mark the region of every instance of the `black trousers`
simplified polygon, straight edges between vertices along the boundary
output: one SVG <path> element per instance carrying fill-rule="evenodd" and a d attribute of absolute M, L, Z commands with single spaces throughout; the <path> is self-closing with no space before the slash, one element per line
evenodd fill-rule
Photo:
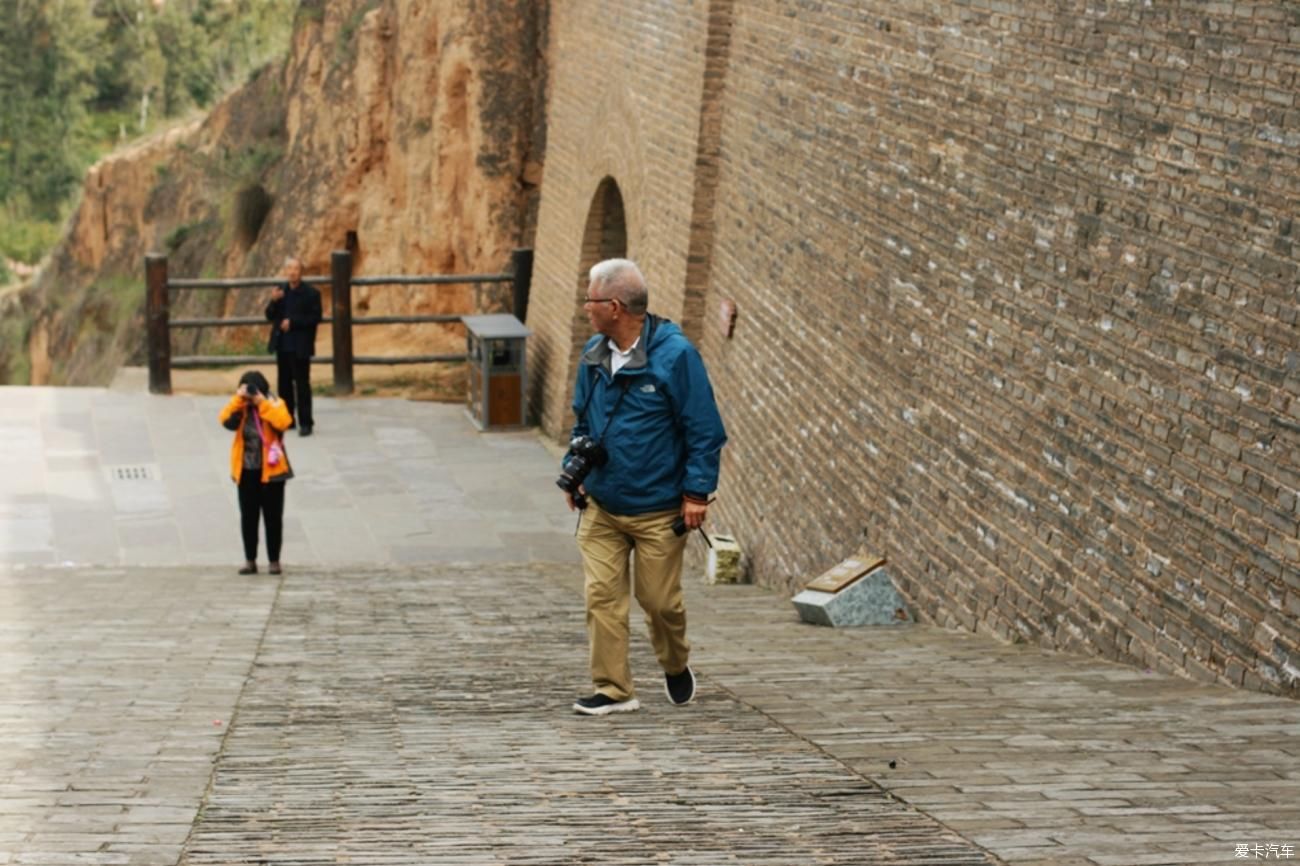
<path fill-rule="evenodd" d="M 278 562 L 280 558 L 283 529 L 283 516 L 286 481 L 276 481 L 263 483 L 260 479 L 260 471 L 243 471 L 237 490 L 241 516 L 241 528 L 246 561 L 255 562 L 257 558 L 259 537 L 259 516 L 264 520 L 269 562 Z"/>
<path fill-rule="evenodd" d="M 310 379 L 311 360 L 292 353 L 279 352 L 277 356 L 277 364 L 278 376 L 277 389 L 295 423 L 300 427 L 311 427 L 314 423 L 312 411 L 312 395 Z"/>

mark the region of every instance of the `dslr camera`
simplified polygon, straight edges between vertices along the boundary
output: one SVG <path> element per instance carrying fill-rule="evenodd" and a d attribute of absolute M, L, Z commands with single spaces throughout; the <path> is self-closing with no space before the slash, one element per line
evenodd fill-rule
<path fill-rule="evenodd" d="M 583 435 L 573 438 L 569 444 L 569 455 L 562 464 L 561 473 L 555 482 L 559 487 L 571 496 L 577 508 L 584 509 L 587 505 L 586 497 L 581 493 L 579 488 L 592 469 L 604 465 L 608 458 L 608 453 L 600 442 L 588 436 Z"/>

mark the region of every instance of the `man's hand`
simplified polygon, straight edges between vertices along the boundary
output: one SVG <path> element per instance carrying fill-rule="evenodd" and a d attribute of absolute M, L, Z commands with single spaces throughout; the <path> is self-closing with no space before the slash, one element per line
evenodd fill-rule
<path fill-rule="evenodd" d="M 281 321 L 280 326 L 280 330 L 283 332 L 288 332 L 290 328 L 290 321 L 287 317 Z"/>
<path fill-rule="evenodd" d="M 571 493 L 565 491 L 566 502 L 570 511 L 578 510 L 578 508 Z M 584 496 L 586 495 L 585 487 L 583 485 L 579 485 L 579 493 Z"/>
<path fill-rule="evenodd" d="M 273 302 L 281 300 L 284 296 L 284 291 L 279 287 L 277 286 L 272 289 L 271 294 L 271 299 Z"/>
<path fill-rule="evenodd" d="M 690 499 L 683 499 L 681 512 L 688 531 L 698 529 L 705 521 L 708 509 L 708 503 Z"/>

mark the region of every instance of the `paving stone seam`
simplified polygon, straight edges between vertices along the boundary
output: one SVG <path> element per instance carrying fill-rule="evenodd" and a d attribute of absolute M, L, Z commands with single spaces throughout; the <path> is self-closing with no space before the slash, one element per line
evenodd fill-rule
<path fill-rule="evenodd" d="M 733 700 L 759 714 L 792 737 L 806 744 L 819 753 L 840 766 L 846 771 L 873 786 L 881 789 L 890 800 L 924 815 L 937 826 L 984 853 L 992 864 L 1000 864 L 1006 866 L 1006 861 L 999 858 L 989 849 L 971 840 L 969 836 L 951 827 L 917 804 L 900 797 L 890 790 L 885 788 L 872 778 L 811 739 L 801 734 L 757 705 L 747 700 L 714 677 L 700 672 L 699 677 L 726 694 Z"/>
<path fill-rule="evenodd" d="M 263 627 L 256 646 L 250 657 L 240 690 L 233 703 L 230 716 L 221 737 L 220 744 L 212 759 L 204 791 L 185 838 L 177 853 L 177 859 L 172 866 L 179 866 L 183 863 L 195 830 L 198 826 L 213 794 L 217 772 L 239 719 L 244 696 L 251 681 L 273 622 L 285 582 L 285 575 L 277 576 L 275 593 L 269 606 Z"/>
<path fill-rule="evenodd" d="M 381 858 L 387 863 L 651 863 L 639 854 L 608 859 L 609 843 L 651 846 L 656 862 L 805 864 L 879 862 L 1005 864 L 882 788 L 783 726 L 722 688 L 705 695 L 699 718 L 673 717 L 671 709 L 648 705 L 639 731 L 619 733 L 618 720 L 594 727 L 594 745 L 577 733 L 587 724 L 569 710 L 571 698 L 560 674 L 585 656 L 580 607 L 572 608 L 573 586 L 546 579 L 545 565 L 518 563 L 518 576 L 539 580 L 535 602 L 523 619 L 501 611 L 505 580 L 478 587 L 489 595 L 485 613 L 469 616 L 464 605 L 435 600 L 426 569 L 405 565 L 299 585 L 297 569 L 278 586 L 269 629 L 239 700 L 242 710 L 217 765 L 219 771 L 179 863 L 344 862 L 339 855 L 369 854 L 356 862 L 379 863 L 372 846 L 401 844 Z M 383 694 L 365 703 L 357 723 L 348 728 L 347 688 L 333 696 L 319 692 L 322 680 L 298 675 L 293 660 L 348 635 L 366 670 L 382 672 Z M 273 771 L 284 744 L 273 732 L 286 720 L 327 736 L 289 775 Z M 394 788 L 387 776 L 332 749 L 347 741 L 364 757 L 367 737 L 392 755 L 382 767 L 418 763 L 416 774 Z M 478 664 L 448 662 L 448 653 L 391 654 L 394 630 L 423 639 L 438 633 Z M 465 712 L 502 711 L 503 735 L 482 740 L 461 723 Z M 547 676 L 539 679 L 517 665 L 496 666 L 494 654 L 519 652 L 526 644 Z M 681 775 L 674 761 L 705 754 L 724 737 L 724 752 L 695 775 Z M 399 600 L 400 624 L 366 601 L 379 586 Z M 540 801 L 517 790 L 558 769 L 558 782 Z M 734 829 L 734 837 L 721 832 L 732 809 L 748 805 L 755 811 Z M 573 639 L 543 641 L 541 647 L 521 635 L 520 625 Z M 434 833 L 427 821 L 453 805 L 459 818 Z M 678 824 L 682 808 L 711 833 L 691 835 Z M 663 857 L 666 838 L 692 845 L 684 857 Z M 562 738 L 559 751 L 539 747 L 538 733 L 551 730 Z M 476 842 L 444 851 L 447 834 L 471 833 Z M 592 789 L 588 774 L 598 768 L 614 779 L 612 787 Z M 405 787 L 442 780 L 442 787 L 412 799 Z M 465 575 L 432 574 L 443 587 L 463 587 Z M 553 829 L 540 831 L 526 821 L 544 814 L 558 819 Z M 330 800 L 340 781 L 349 784 L 350 795 Z M 882 821 L 878 833 L 863 832 L 868 818 Z M 796 830 L 807 851 L 788 850 Z M 541 761 L 522 778 L 513 767 Z M 649 645 L 643 645 L 639 664 L 651 663 Z M 504 701 L 476 704 L 499 690 Z M 768 744 L 754 753 L 736 742 Z M 436 743 L 442 758 L 424 755 Z M 698 795 L 683 794 L 692 783 L 700 786 Z M 397 835 L 373 835 L 383 825 Z M 725 790 L 716 779 L 733 774 Z M 348 809 L 358 817 L 338 823 Z M 443 568 L 453 573 L 477 564 Z M 538 703 L 538 687 L 551 697 Z M 386 748 L 395 735 L 399 752 Z M 428 681 L 444 683 L 428 693 Z M 591 756 L 574 763 L 574 752 Z"/>
<path fill-rule="evenodd" d="M 868 775 L 833 753 L 817 742 L 800 733 L 781 720 L 728 687 L 715 676 L 697 671 L 697 677 L 717 688 L 739 704 L 749 708 L 792 737 L 802 742 L 841 767 L 850 774 L 881 790 L 890 800 L 924 815 L 937 826 L 984 853 L 991 863 L 1006 866 L 1006 861 L 999 858 L 989 849 L 973 841 L 965 834 L 951 827 L 920 806 L 899 796 L 879 783 Z M 572 585 L 548 573 L 546 578 L 572 591 Z"/>

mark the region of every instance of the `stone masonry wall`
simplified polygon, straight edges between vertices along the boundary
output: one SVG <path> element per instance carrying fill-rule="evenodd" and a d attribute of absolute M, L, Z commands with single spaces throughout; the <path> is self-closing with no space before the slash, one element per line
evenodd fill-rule
<path fill-rule="evenodd" d="M 548 165 L 539 225 L 535 317 L 543 352 L 570 339 L 578 247 L 591 196 L 604 172 L 624 183 L 631 256 L 646 259 L 651 280 L 670 289 L 686 275 L 684 214 L 705 212 L 688 239 L 709 254 L 707 295 L 697 327 L 730 433 L 715 524 L 736 534 L 760 583 L 792 589 L 862 545 L 891 558 L 893 573 L 923 619 L 1250 688 L 1300 695 L 1300 338 L 1296 329 L 1300 161 L 1300 11 L 1293 4 L 1213 2 L 815 2 L 750 1 L 727 8 L 730 59 L 722 73 L 718 174 L 703 205 L 677 173 L 690 171 L 701 124 L 702 56 L 663 51 L 665 44 L 702 52 L 709 21 L 700 4 L 586 2 L 554 10 Z M 543 423 L 557 436 L 570 423 L 560 357 L 547 357 Z M 599 53 L 606 39 L 637 46 L 637 63 L 611 68 Z M 714 320 L 724 297 L 740 309 L 735 337 L 725 340 Z M 638 106 L 631 118 L 611 111 L 593 82 Z"/>

